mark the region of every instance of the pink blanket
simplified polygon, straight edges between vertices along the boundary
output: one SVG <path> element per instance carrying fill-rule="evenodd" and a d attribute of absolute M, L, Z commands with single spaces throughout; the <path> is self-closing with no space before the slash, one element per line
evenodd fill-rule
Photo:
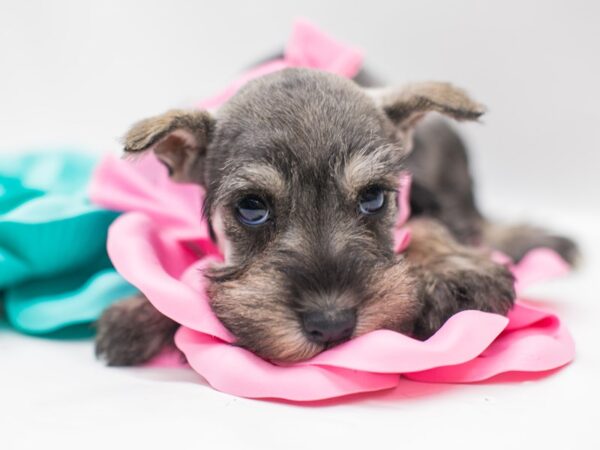
<path fill-rule="evenodd" d="M 130 282 L 143 292 L 159 311 L 182 325 L 176 335 L 176 345 L 186 356 L 190 366 L 200 374 L 216 389 L 239 396 L 257 398 L 279 398 L 297 401 L 317 400 L 396 387 L 401 375 L 419 381 L 464 383 L 484 380 L 504 372 L 519 372 L 524 377 L 565 365 L 574 358 L 574 345 L 568 332 L 554 314 L 519 300 L 507 317 L 476 311 L 465 311 L 455 315 L 432 337 L 424 342 L 387 330 L 375 331 L 324 352 L 309 360 L 286 366 L 275 365 L 234 344 L 235 339 L 212 312 L 205 291 L 205 281 L 199 271 L 213 260 L 222 258 L 210 239 L 206 223 L 201 220 L 202 190 L 197 186 L 176 184 L 170 181 L 163 166 L 151 155 L 132 164 L 109 156 L 98 168 L 91 184 L 91 199 L 102 206 L 126 212 L 111 227 L 108 240 L 109 255 L 118 271 Z M 362 60 L 360 53 L 333 40 L 305 22 L 297 22 L 283 59 L 268 63 L 247 73 L 219 95 L 202 103 L 205 108 L 216 108 L 249 79 L 286 67 L 303 66 L 324 69 L 349 78 L 357 73 Z M 530 283 L 566 273 L 568 266 L 551 250 L 541 249 L 529 253 L 521 263 L 512 267 L 519 293 Z M 396 249 L 400 252 L 408 243 L 410 236 L 402 225 L 406 219 L 408 186 L 404 179 L 402 214 L 396 232 Z"/>

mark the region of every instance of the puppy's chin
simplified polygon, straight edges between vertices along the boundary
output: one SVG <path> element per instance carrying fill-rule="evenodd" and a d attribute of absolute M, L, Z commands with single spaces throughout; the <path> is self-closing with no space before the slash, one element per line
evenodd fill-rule
<path fill-rule="evenodd" d="M 266 360 L 281 364 L 287 364 L 306 360 L 312 358 L 326 349 L 326 347 L 308 340 L 300 330 L 294 328 L 286 330 L 274 325 L 272 329 L 264 328 L 261 326 L 256 327 L 234 324 L 230 320 L 230 315 L 224 318 L 216 314 L 236 337 L 235 345 L 246 349 Z"/>
<path fill-rule="evenodd" d="M 264 359 L 275 363 L 284 365 L 296 362 L 307 360 L 315 356 L 325 350 L 325 346 L 316 344 L 308 340 L 303 336 L 295 336 L 289 335 L 282 339 L 274 346 L 261 346 L 254 348 L 245 345 L 241 342 L 237 342 L 236 344 L 246 348 Z"/>

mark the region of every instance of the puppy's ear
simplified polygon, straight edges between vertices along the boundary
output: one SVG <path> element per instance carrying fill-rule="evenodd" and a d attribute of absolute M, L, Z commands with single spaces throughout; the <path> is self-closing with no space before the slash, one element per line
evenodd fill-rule
<path fill-rule="evenodd" d="M 383 110 L 386 115 L 396 127 L 400 137 L 404 140 L 406 145 L 410 147 L 413 127 L 428 113 L 434 111 L 460 121 L 467 120 L 477 120 L 485 111 L 484 106 L 472 100 L 465 91 L 448 83 L 440 82 L 423 82 L 408 84 L 398 89 L 370 89 L 366 91 Z"/>
<path fill-rule="evenodd" d="M 168 169 L 173 180 L 183 182 L 197 182 L 202 183 L 202 163 L 214 124 L 214 120 L 207 111 L 201 111 L 171 110 L 161 115 L 145 119 L 133 125 L 124 138 L 124 150 L 126 154 L 133 154 L 148 151 L 153 151 L 157 157 Z"/>

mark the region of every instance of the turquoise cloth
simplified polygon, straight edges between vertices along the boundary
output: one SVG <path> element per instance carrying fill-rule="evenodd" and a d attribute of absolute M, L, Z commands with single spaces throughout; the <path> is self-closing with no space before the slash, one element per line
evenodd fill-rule
<path fill-rule="evenodd" d="M 61 151 L 0 158 L 0 296 L 4 301 L 6 319 L 18 330 L 32 334 L 47 334 L 70 326 L 94 321 L 108 305 L 119 299 L 133 294 L 137 291 L 122 279 L 112 267 L 106 252 L 107 229 L 118 214 L 92 205 L 87 196 L 87 185 L 96 162 L 94 158 L 73 152 Z"/>

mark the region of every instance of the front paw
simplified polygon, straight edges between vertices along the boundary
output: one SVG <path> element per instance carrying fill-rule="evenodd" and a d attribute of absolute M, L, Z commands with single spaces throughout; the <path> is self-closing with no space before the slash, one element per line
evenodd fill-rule
<path fill-rule="evenodd" d="M 418 276 L 420 280 L 420 295 L 423 306 L 423 311 L 415 326 L 414 333 L 415 337 L 425 339 L 434 334 L 452 315 L 464 310 L 477 310 L 506 315 L 514 304 L 515 295 L 514 284 L 514 278 L 507 267 L 494 263 L 484 256 L 462 255 L 453 255 L 442 259 L 426 268 L 422 268 Z"/>
<path fill-rule="evenodd" d="M 144 296 L 135 296 L 114 304 L 105 311 L 97 322 L 97 334 L 95 344 L 95 350 L 97 357 L 101 358 L 110 366 L 130 366 L 144 363 L 156 355 L 167 345 L 172 345 L 173 335 L 177 327 L 175 323 L 158 312 Z"/>

